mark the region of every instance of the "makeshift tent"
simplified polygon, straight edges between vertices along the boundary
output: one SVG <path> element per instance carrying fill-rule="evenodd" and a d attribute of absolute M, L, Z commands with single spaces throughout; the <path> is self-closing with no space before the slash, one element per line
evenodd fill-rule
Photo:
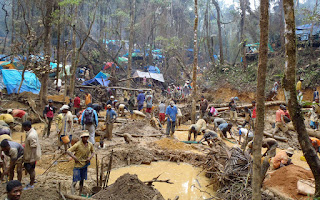
<path fill-rule="evenodd" d="M 246 44 L 246 47 L 256 47 L 258 51 L 260 44 L 261 43 L 254 43 L 252 44 Z M 274 52 L 274 51 L 270 44 L 268 43 L 269 50 L 270 52 Z"/>
<path fill-rule="evenodd" d="M 15 69 L 16 68 L 14 63 L 4 61 L 0 61 L 0 69 Z"/>
<path fill-rule="evenodd" d="M 19 88 L 20 83 L 22 78 L 22 71 L 20 71 L 13 69 L 2 69 L 0 72 L 1 75 L 3 80 L 3 84 L 5 85 L 8 94 L 15 93 L 17 93 Z M 37 94 L 39 94 L 41 85 L 38 79 L 35 74 L 29 71 L 25 71 L 24 76 L 24 80 L 21 87 L 20 92 L 21 93 L 26 91 L 27 92 L 31 92 Z"/>
<path fill-rule="evenodd" d="M 133 78 L 142 78 L 146 77 L 147 79 L 149 78 L 150 80 L 150 78 L 161 82 L 165 82 L 164 79 L 163 75 L 159 73 L 152 73 L 146 72 L 142 72 L 138 70 L 133 74 Z"/>
<path fill-rule="evenodd" d="M 93 79 L 83 82 L 82 85 L 100 85 L 105 86 L 107 87 L 110 82 L 108 79 L 110 76 L 109 74 L 101 72 L 99 72 Z"/>
<path fill-rule="evenodd" d="M 118 57 L 117 60 L 117 62 L 121 63 L 122 62 L 128 62 L 128 58 L 124 57 Z"/>
<path fill-rule="evenodd" d="M 158 67 L 152 66 L 148 66 L 147 70 L 148 68 L 148 72 L 153 73 L 160 73 L 160 71 Z"/>

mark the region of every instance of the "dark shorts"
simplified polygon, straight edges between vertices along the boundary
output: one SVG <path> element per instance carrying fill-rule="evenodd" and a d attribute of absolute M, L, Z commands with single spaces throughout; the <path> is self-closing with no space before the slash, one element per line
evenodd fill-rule
<path fill-rule="evenodd" d="M 24 163 L 24 168 L 27 169 L 25 170 L 29 172 L 30 171 L 35 169 L 36 164 L 34 163 L 35 164 L 28 163 Z"/>
<path fill-rule="evenodd" d="M 87 164 L 87 165 L 81 168 L 74 168 L 73 171 L 73 182 L 81 181 L 83 180 L 87 180 L 87 171 L 89 164 Z"/>

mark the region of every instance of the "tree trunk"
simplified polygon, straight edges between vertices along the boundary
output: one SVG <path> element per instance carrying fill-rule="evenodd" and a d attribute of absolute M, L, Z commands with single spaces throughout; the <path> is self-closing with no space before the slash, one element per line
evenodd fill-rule
<path fill-rule="evenodd" d="M 45 0 L 45 5 L 46 9 L 44 19 L 44 36 L 43 40 L 44 44 L 45 62 L 45 69 L 42 71 L 40 79 L 41 83 L 40 95 L 40 102 L 41 106 L 45 105 L 47 103 L 48 83 L 50 67 L 51 49 L 51 30 L 52 24 L 51 26 L 52 19 L 53 1 L 51 0 Z"/>
<path fill-rule="evenodd" d="M 253 190 L 252 195 L 252 199 L 257 200 L 261 200 L 261 187 L 262 183 L 261 168 L 261 151 L 262 143 L 264 128 L 264 123 L 265 101 L 265 93 L 266 73 L 268 58 L 268 48 L 269 18 L 269 1 L 261 0 L 260 3 L 260 40 L 259 57 L 257 91 L 257 120 L 255 128 L 255 135 L 253 145 L 253 171 L 252 186 Z"/>
<path fill-rule="evenodd" d="M 134 46 L 134 24 L 135 12 L 135 8 L 136 0 L 132 0 L 130 4 L 130 27 L 129 44 L 129 55 L 128 60 L 127 75 L 127 79 L 128 79 L 127 83 L 127 87 L 130 88 L 131 83 L 130 76 L 131 78 L 132 64 L 132 54 Z"/>
<path fill-rule="evenodd" d="M 296 131 L 298 134 L 298 139 L 302 150 L 308 164 L 314 176 L 315 180 L 315 197 L 320 197 L 320 161 L 318 157 L 316 152 L 311 144 L 306 128 L 300 106 L 297 100 L 297 95 L 295 86 L 296 76 L 296 44 L 295 23 L 294 4 L 293 0 L 283 0 L 284 13 L 285 19 L 285 38 L 286 44 L 285 59 L 285 75 L 283 81 L 285 92 L 289 94 L 288 102 L 288 106 L 291 118 Z"/>
<path fill-rule="evenodd" d="M 73 23 L 72 26 L 72 59 L 71 57 L 72 61 L 71 72 L 70 82 L 69 93 L 67 91 L 66 95 L 71 97 L 74 93 L 74 89 L 76 76 L 76 68 L 77 70 L 76 61 L 76 50 L 77 52 L 76 45 L 76 27 L 78 12 L 78 5 L 75 5 L 74 13 L 72 23 Z"/>
<path fill-rule="evenodd" d="M 57 31 L 57 61 L 56 78 L 56 86 L 58 86 L 59 73 L 60 69 L 60 51 L 61 29 L 60 15 L 61 9 L 60 11 L 60 6 L 57 6 L 57 8 L 59 12 L 58 20 Z"/>
<path fill-rule="evenodd" d="M 245 0 L 240 0 L 241 15 L 240 24 L 240 43 L 242 44 L 241 47 L 243 48 L 241 48 L 243 63 L 244 70 L 246 70 L 247 63 L 246 58 L 245 44 L 246 42 L 244 36 L 244 29 L 245 21 L 246 11 L 246 7 L 245 3 L 246 4 Z"/>
<path fill-rule="evenodd" d="M 213 51 L 210 40 L 211 40 L 211 37 L 209 32 L 210 28 L 209 11 L 210 7 L 209 9 L 209 0 L 207 0 L 207 3 L 205 15 L 205 19 L 206 35 L 206 40 L 209 56 L 212 63 L 212 69 L 213 69 L 215 61 L 214 59 L 213 52 Z"/>
<path fill-rule="evenodd" d="M 223 65 L 224 63 L 223 48 L 221 28 L 221 21 L 220 17 L 221 17 L 220 11 L 221 13 L 220 8 L 218 2 L 216 0 L 212 0 L 212 2 L 215 6 L 217 11 L 217 18 L 218 34 L 219 43 L 220 53 L 220 64 Z"/>
<path fill-rule="evenodd" d="M 280 38 L 281 50 L 284 50 L 285 46 L 283 45 L 285 45 L 284 30 L 284 13 L 282 5 L 283 5 L 283 0 L 279 0 L 279 22 L 280 34 Z"/>
<path fill-rule="evenodd" d="M 197 83 L 196 85 L 197 75 L 198 57 L 197 37 L 198 27 L 198 0 L 194 0 L 194 12 L 195 16 L 194 23 L 194 52 L 193 71 L 193 81 L 192 100 L 192 112 L 191 119 L 192 123 L 195 123 L 196 119 L 196 97 Z"/>

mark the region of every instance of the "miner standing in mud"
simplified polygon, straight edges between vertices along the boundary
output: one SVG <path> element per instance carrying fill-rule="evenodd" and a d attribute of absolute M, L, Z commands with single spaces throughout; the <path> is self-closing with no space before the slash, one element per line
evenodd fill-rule
<path fill-rule="evenodd" d="M 203 97 L 205 96 L 201 96 L 200 109 L 200 118 L 202 119 L 204 118 L 208 108 L 208 104 L 209 106 L 208 101 Z"/>
<path fill-rule="evenodd" d="M 168 119 L 167 120 L 167 125 L 166 134 L 172 136 L 173 136 L 173 135 L 175 131 L 175 123 L 177 114 L 178 110 L 177 112 L 177 107 L 175 106 L 173 101 L 171 101 L 169 106 L 166 109 L 166 114 Z"/>
<path fill-rule="evenodd" d="M 81 124 L 83 127 L 83 129 L 85 129 L 89 131 L 90 138 L 89 141 L 93 144 L 95 144 L 95 131 L 98 125 L 98 116 L 96 111 L 92 108 L 92 104 L 90 102 L 87 106 L 87 108 L 82 114 L 81 120 Z"/>
<path fill-rule="evenodd" d="M 117 116 L 117 113 L 110 107 L 113 107 L 109 104 L 108 103 L 107 107 L 105 123 L 106 127 L 106 133 L 104 137 L 104 135 L 103 134 L 100 140 L 100 147 L 103 147 L 103 142 L 104 138 L 106 135 L 107 139 L 107 140 L 111 141 L 112 139 L 112 135 L 113 125 L 116 120 Z"/>
<path fill-rule="evenodd" d="M 283 105 L 280 105 L 280 109 L 276 111 L 276 119 L 275 128 L 272 135 L 273 138 L 275 134 L 281 130 L 283 132 L 289 135 L 288 128 L 286 125 L 284 117 L 285 115 L 285 111 L 283 111 L 287 108 Z"/>
<path fill-rule="evenodd" d="M 24 188 L 26 189 L 30 189 L 34 188 L 35 176 L 35 171 L 36 161 L 40 160 L 41 156 L 41 149 L 39 141 L 37 132 L 36 131 L 32 126 L 31 121 L 27 121 L 22 124 L 22 127 L 25 132 L 26 130 L 26 135 L 24 151 L 24 167 L 26 170 L 30 175 L 30 184 L 29 184 Z"/>
<path fill-rule="evenodd" d="M 55 111 L 56 113 L 56 109 L 53 105 L 53 101 L 51 100 L 47 101 L 49 102 L 48 105 L 45 106 L 43 113 L 47 126 L 47 137 L 49 137 L 53 118 L 54 116 Z M 45 136 L 45 134 L 42 135 Z"/>
<path fill-rule="evenodd" d="M 71 188 L 71 193 L 74 194 L 75 187 L 78 181 L 80 181 L 80 186 L 79 195 L 81 195 L 83 188 L 84 180 L 87 180 L 87 169 L 90 164 L 90 162 L 95 153 L 94 152 L 94 148 L 92 143 L 88 141 L 89 137 L 89 133 L 87 131 L 81 135 L 81 140 L 79 141 L 70 148 L 67 150 L 67 154 L 73 158 L 75 162 L 73 172 L 73 180 Z"/>

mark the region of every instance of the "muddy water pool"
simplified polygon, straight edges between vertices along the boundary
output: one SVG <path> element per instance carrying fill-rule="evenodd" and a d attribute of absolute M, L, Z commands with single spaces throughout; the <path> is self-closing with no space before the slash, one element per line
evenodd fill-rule
<path fill-rule="evenodd" d="M 179 196 L 179 199 L 188 200 L 192 200 L 205 199 L 210 198 L 210 195 L 214 195 L 213 187 L 207 185 L 211 185 L 209 179 L 205 177 L 205 172 L 203 172 L 201 168 L 197 168 L 185 163 L 181 163 L 179 164 L 171 162 L 162 161 L 160 162 L 154 162 L 149 165 L 135 165 L 111 170 L 109 184 L 114 183 L 117 178 L 126 173 L 137 174 L 139 179 L 142 181 L 149 181 L 156 177 L 160 174 L 159 180 L 171 179 L 169 180 L 175 184 L 159 183 L 154 183 L 156 189 L 158 189 L 165 199 L 169 198 L 173 199 L 177 196 Z M 204 191 L 206 192 L 200 192 L 200 190 Z"/>

